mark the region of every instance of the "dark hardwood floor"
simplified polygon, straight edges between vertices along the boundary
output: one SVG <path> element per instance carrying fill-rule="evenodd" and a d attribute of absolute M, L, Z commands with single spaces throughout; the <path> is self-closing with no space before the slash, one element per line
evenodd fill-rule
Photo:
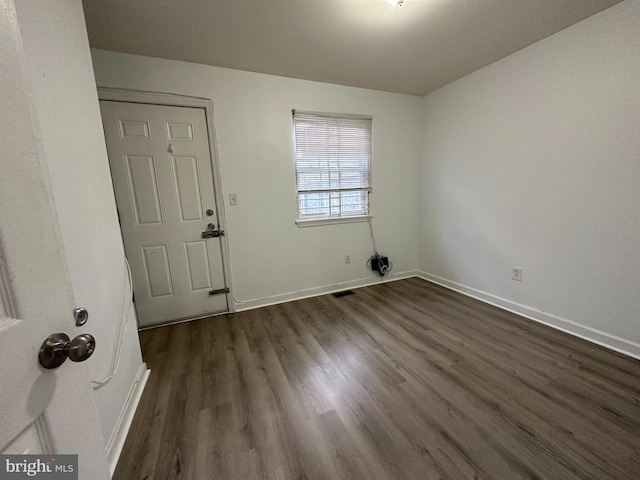
<path fill-rule="evenodd" d="M 114 479 L 403 479 L 558 479 L 640 479 L 640 362 L 418 279 L 409 279 L 356 290 L 356 294 L 338 298 L 325 296 L 141 332 L 144 357 L 152 371 L 116 471 Z"/>

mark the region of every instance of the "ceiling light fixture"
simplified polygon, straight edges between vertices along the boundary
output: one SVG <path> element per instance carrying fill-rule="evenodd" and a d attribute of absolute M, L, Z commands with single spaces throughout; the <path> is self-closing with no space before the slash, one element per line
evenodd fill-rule
<path fill-rule="evenodd" d="M 404 4 L 406 0 L 387 0 L 387 3 L 391 4 L 391 5 L 400 7 Z"/>

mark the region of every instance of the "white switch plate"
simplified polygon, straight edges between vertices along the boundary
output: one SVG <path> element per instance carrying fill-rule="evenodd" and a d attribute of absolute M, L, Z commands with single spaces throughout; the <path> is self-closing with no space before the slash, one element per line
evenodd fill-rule
<path fill-rule="evenodd" d="M 238 204 L 237 199 L 237 194 L 233 193 L 231 194 L 229 194 L 229 199 L 230 205 L 236 205 Z"/>

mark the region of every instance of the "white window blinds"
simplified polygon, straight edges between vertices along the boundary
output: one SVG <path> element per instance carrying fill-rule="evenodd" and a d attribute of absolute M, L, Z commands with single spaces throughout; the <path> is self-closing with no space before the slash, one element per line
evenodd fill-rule
<path fill-rule="evenodd" d="M 371 117 L 340 115 L 294 111 L 295 144 L 296 154 L 296 172 L 299 214 L 300 218 L 337 217 L 365 215 L 369 214 L 369 194 L 371 190 Z"/>

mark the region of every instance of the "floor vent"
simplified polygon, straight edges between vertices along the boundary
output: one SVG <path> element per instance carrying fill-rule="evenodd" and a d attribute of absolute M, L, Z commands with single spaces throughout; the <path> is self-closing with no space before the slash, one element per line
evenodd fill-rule
<path fill-rule="evenodd" d="M 346 290 L 344 291 L 338 292 L 333 294 L 334 297 L 336 298 L 340 298 L 345 296 L 354 295 L 355 293 L 354 291 L 350 290 Z"/>

